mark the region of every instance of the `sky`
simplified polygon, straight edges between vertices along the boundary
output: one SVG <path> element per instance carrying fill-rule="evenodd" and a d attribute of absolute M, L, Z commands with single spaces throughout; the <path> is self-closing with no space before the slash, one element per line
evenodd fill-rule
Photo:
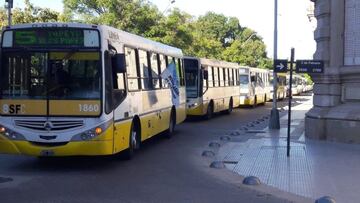
<path fill-rule="evenodd" d="M 170 0 L 148 0 L 158 6 L 159 10 L 167 13 L 168 9 L 176 7 L 196 17 L 203 15 L 207 12 L 211 11 L 229 16 L 233 16 L 239 19 L 241 26 L 246 26 L 256 31 L 263 39 L 267 47 L 268 57 L 273 58 L 274 20 L 274 1 L 270 0 L 223 0 L 219 1 L 211 0 L 175 0 L 175 3 L 170 5 Z M 312 2 L 309 0 L 278 0 L 278 59 L 289 59 L 291 47 L 295 48 L 295 59 L 312 59 L 316 48 L 316 44 L 313 38 L 314 25 L 310 23 L 307 14 L 307 9 Z M 62 0 L 29 0 L 34 4 L 38 6 L 50 8 L 59 11 L 63 10 Z M 14 7 L 23 7 L 23 0 L 14 0 Z"/>

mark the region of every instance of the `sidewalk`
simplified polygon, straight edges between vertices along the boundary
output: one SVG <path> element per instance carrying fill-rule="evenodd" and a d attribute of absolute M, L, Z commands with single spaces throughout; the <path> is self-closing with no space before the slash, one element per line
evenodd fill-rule
<path fill-rule="evenodd" d="M 227 168 L 243 176 L 255 176 L 259 178 L 263 184 L 269 185 L 291 193 L 310 198 L 315 199 L 325 196 L 331 196 L 338 202 L 360 202 L 360 145 L 352 145 L 305 139 L 304 134 L 304 120 L 305 114 L 312 106 L 312 102 L 311 97 L 303 97 L 310 100 L 303 99 L 303 103 L 292 108 L 291 145 L 290 157 L 286 157 L 287 117 L 287 113 L 280 118 L 281 130 L 276 130 L 252 131 L 250 130 L 241 132 L 240 136 L 232 136 L 230 141 L 225 144 L 219 151 L 219 157 L 225 164 Z M 250 136 L 245 142 L 243 136 Z"/>

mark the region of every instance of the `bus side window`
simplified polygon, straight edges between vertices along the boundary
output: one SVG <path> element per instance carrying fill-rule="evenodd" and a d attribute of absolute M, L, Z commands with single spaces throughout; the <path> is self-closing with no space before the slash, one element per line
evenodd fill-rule
<path fill-rule="evenodd" d="M 207 66 L 208 74 L 208 81 L 209 87 L 213 87 L 214 86 L 213 81 L 213 67 L 209 66 Z"/>
<path fill-rule="evenodd" d="M 105 113 L 108 114 L 112 112 L 113 108 L 113 83 L 112 75 L 111 56 L 109 52 L 109 51 L 105 51 L 104 55 L 105 63 Z"/>
<path fill-rule="evenodd" d="M 167 67 L 167 57 L 165 55 L 161 54 L 159 55 L 160 71 L 161 69 L 160 73 L 163 73 Z M 167 88 L 169 87 L 166 81 L 162 79 L 161 84 L 162 82 L 162 88 Z"/>
<path fill-rule="evenodd" d="M 228 82 L 229 86 L 232 86 L 232 75 L 231 70 L 233 69 L 229 68 L 231 69 L 227 69 L 228 73 Z"/>
<path fill-rule="evenodd" d="M 150 59 L 151 69 L 152 87 L 156 89 L 159 89 L 160 87 L 160 76 L 159 69 L 158 64 L 159 66 L 158 59 L 158 54 L 154 53 L 150 53 Z"/>
<path fill-rule="evenodd" d="M 224 86 L 224 69 L 221 67 L 219 67 L 219 78 L 220 82 L 219 86 L 221 87 Z"/>
<path fill-rule="evenodd" d="M 112 76 L 107 76 L 110 78 L 106 78 L 106 82 L 111 80 L 112 84 L 111 97 L 112 102 L 111 103 L 111 110 L 115 109 L 125 98 L 126 97 L 125 82 L 125 74 L 123 73 L 117 73 L 117 69 L 116 65 L 120 65 L 121 64 L 113 63 L 113 58 L 116 57 L 117 50 L 112 46 L 109 43 L 109 48 L 111 52 L 112 53 L 108 52 L 108 58 L 110 58 L 110 61 L 108 66 L 106 66 L 106 70 L 107 68 Z M 110 99 L 110 94 L 109 96 L 109 101 Z"/>
<path fill-rule="evenodd" d="M 224 86 L 229 86 L 228 77 L 228 73 L 227 68 L 223 68 L 223 74 L 224 82 Z"/>
<path fill-rule="evenodd" d="M 177 59 L 180 72 L 180 86 L 185 86 L 185 79 L 184 74 L 185 70 L 184 72 L 184 67 L 181 59 Z"/>
<path fill-rule="evenodd" d="M 175 64 L 177 75 L 178 79 L 177 77 L 179 84 L 179 86 L 182 86 L 182 81 L 181 83 L 182 78 L 182 74 L 180 65 L 178 60 L 176 60 L 178 59 L 173 57 L 172 60 L 172 62 L 176 63 Z"/>
<path fill-rule="evenodd" d="M 218 68 L 216 67 L 212 67 L 213 69 L 214 81 L 213 79 L 214 83 L 214 87 L 218 87 L 219 85 L 219 81 Z"/>
<path fill-rule="evenodd" d="M 240 85 L 239 76 L 239 71 L 237 68 L 235 71 L 235 83 L 237 86 Z"/>
<path fill-rule="evenodd" d="M 139 60 L 140 69 L 141 77 L 141 85 L 143 90 L 147 90 L 151 89 L 151 84 L 149 78 L 150 80 L 150 72 L 148 62 L 147 52 L 142 50 L 138 50 Z"/>
<path fill-rule="evenodd" d="M 136 54 L 136 50 L 131 48 L 125 47 L 126 68 L 127 70 L 128 88 L 130 91 L 134 91 L 139 90 L 139 85 L 138 78 L 139 80 L 137 69 Z"/>
<path fill-rule="evenodd" d="M 258 84 L 260 87 L 264 87 L 264 83 L 261 77 L 258 77 Z"/>

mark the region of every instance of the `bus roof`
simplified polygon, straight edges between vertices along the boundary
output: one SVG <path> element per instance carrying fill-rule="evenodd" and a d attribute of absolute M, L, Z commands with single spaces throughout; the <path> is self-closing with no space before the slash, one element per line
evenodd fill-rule
<path fill-rule="evenodd" d="M 119 36 L 119 42 L 124 43 L 122 44 L 136 48 L 143 49 L 147 51 L 150 51 L 175 57 L 182 58 L 183 54 L 181 49 L 164 44 L 154 41 L 148 39 L 137 35 L 120 30 L 109 26 L 104 25 L 100 25 L 99 27 L 104 36 L 109 36 L 110 32 L 115 33 Z"/>

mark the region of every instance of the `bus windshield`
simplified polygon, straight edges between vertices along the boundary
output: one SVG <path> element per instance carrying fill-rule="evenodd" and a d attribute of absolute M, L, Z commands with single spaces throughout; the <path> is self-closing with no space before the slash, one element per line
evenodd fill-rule
<path fill-rule="evenodd" d="M 247 85 L 249 82 L 249 76 L 247 75 L 240 75 L 240 84 L 245 85 Z"/>
<path fill-rule="evenodd" d="M 0 78 L 1 84 L 1 99 L 50 99 L 55 100 L 59 99 L 70 100 L 100 100 L 101 86 L 100 52 L 29 52 L 10 51 L 3 53 L 1 61 L 1 74 Z"/>
<path fill-rule="evenodd" d="M 184 61 L 186 77 L 186 89 L 187 97 L 191 98 L 195 98 L 198 97 L 198 92 L 199 92 L 198 88 L 199 78 L 199 74 L 198 61 L 196 60 L 191 60 L 185 59 Z"/>

